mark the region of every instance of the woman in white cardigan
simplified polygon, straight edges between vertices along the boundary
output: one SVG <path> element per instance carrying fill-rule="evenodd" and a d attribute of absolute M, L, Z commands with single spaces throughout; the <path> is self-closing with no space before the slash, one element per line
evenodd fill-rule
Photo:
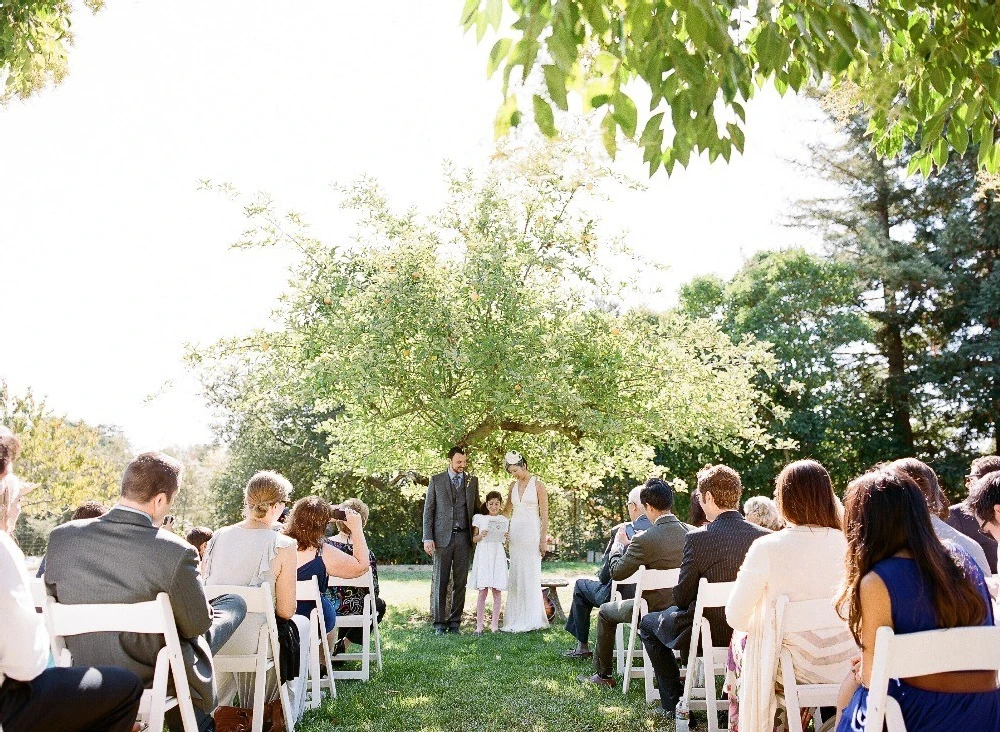
<path fill-rule="evenodd" d="M 846 540 L 841 528 L 842 510 L 825 467 L 813 460 L 799 460 L 786 466 L 776 480 L 775 499 L 780 512 L 788 527 L 755 541 L 745 558 L 726 608 L 727 621 L 735 631 L 746 632 L 734 637 L 732 648 L 737 661 L 736 675 L 740 680 L 738 714 L 731 714 L 730 729 L 740 728 L 745 732 L 768 732 L 773 728 L 776 708 L 775 686 L 780 652 L 777 641 L 775 606 L 779 596 L 787 595 L 791 602 L 827 598 L 832 601 L 845 573 Z M 857 650 L 845 625 L 843 632 L 795 634 L 786 635 L 783 646 L 790 650 L 796 670 L 797 680 L 803 683 L 839 683 Z M 740 667 L 756 671 L 742 677 Z"/>

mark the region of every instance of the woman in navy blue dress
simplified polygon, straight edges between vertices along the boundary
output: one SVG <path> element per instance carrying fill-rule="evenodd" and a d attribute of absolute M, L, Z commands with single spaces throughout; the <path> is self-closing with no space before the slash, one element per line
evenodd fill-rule
<path fill-rule="evenodd" d="M 905 474 L 879 467 L 852 481 L 845 496 L 845 531 L 848 542 L 846 583 L 837 601 L 863 654 L 840 692 L 838 732 L 863 732 L 877 629 L 883 626 L 892 627 L 897 635 L 951 627 L 993 625 L 993 611 L 982 573 L 968 555 L 955 545 L 943 545 L 934 534 L 925 500 L 916 484 Z M 891 680 L 888 692 L 900 705 L 908 732 L 934 732 L 947 729 L 1000 730 L 1000 692 L 994 671 L 965 671 Z"/>
<path fill-rule="evenodd" d="M 344 522 L 358 533 L 351 553 L 346 553 L 324 542 L 324 533 L 332 517 L 332 509 L 328 502 L 316 496 L 310 496 L 298 500 L 293 506 L 283 532 L 297 541 L 297 580 L 304 581 L 316 577 L 318 581 L 325 624 L 325 633 L 329 635 L 334 629 L 337 613 L 336 608 L 328 596 L 328 575 L 350 578 L 358 577 L 368 571 L 368 549 L 362 529 L 362 518 L 357 512 L 349 508 L 345 508 L 347 516 Z M 298 601 L 296 614 L 308 617 L 316 603 L 311 601 Z"/>

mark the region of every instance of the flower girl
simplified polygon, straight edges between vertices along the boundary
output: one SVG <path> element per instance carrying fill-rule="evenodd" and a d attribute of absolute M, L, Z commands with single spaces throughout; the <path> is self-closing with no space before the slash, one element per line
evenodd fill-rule
<path fill-rule="evenodd" d="M 498 491 L 490 491 L 487 495 L 484 504 L 484 512 L 474 516 L 472 542 L 477 545 L 469 582 L 472 588 L 479 591 L 477 610 L 477 623 L 476 636 L 482 635 L 487 594 L 491 589 L 493 594 L 492 631 L 498 632 L 502 590 L 507 589 L 507 559 L 504 549 L 504 542 L 507 537 L 509 526 L 509 520 L 501 514 L 502 496 Z"/>

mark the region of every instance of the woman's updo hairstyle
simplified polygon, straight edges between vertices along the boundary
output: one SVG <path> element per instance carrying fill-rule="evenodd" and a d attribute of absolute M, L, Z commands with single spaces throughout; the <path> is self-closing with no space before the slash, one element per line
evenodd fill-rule
<path fill-rule="evenodd" d="M 285 477 L 273 471 L 259 471 L 249 481 L 245 489 L 245 510 L 248 517 L 260 520 L 264 519 L 271 507 L 280 502 L 288 503 L 292 490 L 292 485 Z"/>
<path fill-rule="evenodd" d="M 503 496 L 499 491 L 493 490 L 487 493 L 480 509 L 480 513 L 484 515 L 489 515 L 489 510 L 487 506 L 490 500 L 496 499 L 503 503 Z"/>
<path fill-rule="evenodd" d="M 367 523 L 370 511 L 368 507 L 364 502 L 357 498 L 349 498 L 340 505 L 344 508 L 348 508 L 357 512 L 361 517 L 363 528 Z M 334 522 L 340 532 L 350 537 L 351 532 L 346 522 L 341 520 L 335 520 Z"/>

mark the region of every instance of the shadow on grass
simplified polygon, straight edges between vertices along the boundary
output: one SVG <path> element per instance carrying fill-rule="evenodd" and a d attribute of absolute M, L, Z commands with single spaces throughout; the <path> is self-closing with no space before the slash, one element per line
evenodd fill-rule
<path fill-rule="evenodd" d="M 650 709 L 644 702 L 641 683 L 625 698 L 619 689 L 598 689 L 581 685 L 575 677 L 592 670 L 588 663 L 567 659 L 560 654 L 573 640 L 560 628 L 523 634 L 488 633 L 478 639 L 471 634 L 436 636 L 414 608 L 392 608 L 382 624 L 385 667 L 368 682 L 339 681 L 338 698 L 307 714 L 298 729 L 304 732 L 368 732 L 413 731 L 482 732 L 525 730 L 536 732 L 605 732 L 671 730 L 673 725 L 657 727 Z"/>

